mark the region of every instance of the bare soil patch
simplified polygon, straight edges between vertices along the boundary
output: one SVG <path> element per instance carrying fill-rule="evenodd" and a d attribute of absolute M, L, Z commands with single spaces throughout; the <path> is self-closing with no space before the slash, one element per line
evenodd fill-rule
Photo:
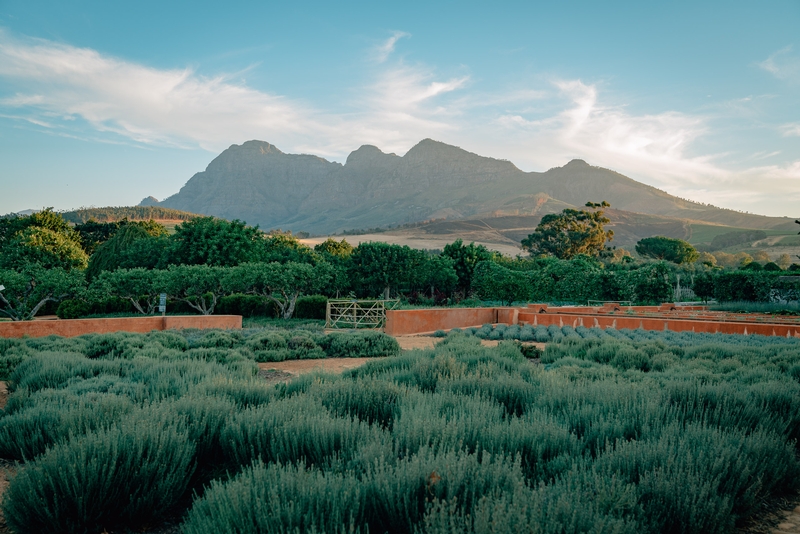
<path fill-rule="evenodd" d="M 5 381 L 0 381 L 0 409 L 4 409 L 6 405 L 9 396 L 6 383 Z"/>
<path fill-rule="evenodd" d="M 258 364 L 259 368 L 264 371 L 269 371 L 282 372 L 290 376 L 280 378 L 289 378 L 310 372 L 319 371 L 335 373 L 340 373 L 350 369 L 356 368 L 370 361 L 380 359 L 378 358 L 327 358 L 323 359 L 293 360 L 279 362 L 267 362 Z M 273 374 L 272 376 L 282 376 Z"/>

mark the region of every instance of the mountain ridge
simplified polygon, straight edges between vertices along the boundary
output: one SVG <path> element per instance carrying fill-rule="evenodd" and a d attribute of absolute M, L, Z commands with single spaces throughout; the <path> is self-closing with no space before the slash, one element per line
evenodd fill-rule
<path fill-rule="evenodd" d="M 577 159 L 544 172 L 524 172 L 509 161 L 483 156 L 431 139 L 423 139 L 402 156 L 384 152 L 374 145 L 363 145 L 349 154 L 344 164 L 329 161 L 316 155 L 284 153 L 271 143 L 254 140 L 232 145 L 211 161 L 205 170 L 192 176 L 179 192 L 158 203 L 148 198 L 148 204 L 240 220 L 267 228 L 280 228 L 321 234 L 361 228 L 394 226 L 436 219 L 460 220 L 486 216 L 539 216 L 563 206 L 581 206 L 587 201 L 608 200 L 616 210 L 744 228 L 772 228 L 792 223 L 793 219 L 747 214 L 682 199 L 618 173 Z"/>

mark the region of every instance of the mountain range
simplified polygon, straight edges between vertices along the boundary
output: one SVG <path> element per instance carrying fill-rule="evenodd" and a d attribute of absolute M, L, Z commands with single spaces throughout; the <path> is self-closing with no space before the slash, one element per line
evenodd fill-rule
<path fill-rule="evenodd" d="M 613 207 L 608 212 L 617 233 L 616 244 L 628 246 L 642 238 L 657 234 L 689 239 L 695 228 L 703 227 L 703 236 L 715 234 L 706 227 L 718 227 L 719 233 L 736 229 L 770 229 L 781 233 L 795 231 L 794 219 L 749 214 L 682 199 L 608 169 L 592 166 L 579 158 L 545 172 L 524 172 L 508 161 L 481 156 L 441 142 L 425 138 L 401 157 L 367 144 L 352 152 L 343 165 L 314 155 L 284 153 L 270 143 L 255 140 L 232 146 L 215 158 L 204 171 L 194 175 L 178 193 L 160 202 L 149 196 L 140 205 L 159 206 L 243 221 L 268 229 L 273 228 L 322 234 L 331 234 L 347 230 L 410 225 L 425 233 L 441 233 L 443 229 L 475 224 L 489 228 L 504 239 L 516 243 L 530 232 L 545 214 L 606 199 Z"/>

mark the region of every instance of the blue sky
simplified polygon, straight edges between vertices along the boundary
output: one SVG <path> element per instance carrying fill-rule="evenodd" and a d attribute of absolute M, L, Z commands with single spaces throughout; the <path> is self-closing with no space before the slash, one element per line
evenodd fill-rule
<path fill-rule="evenodd" d="M 223 149 L 250 139 L 267 140 L 286 152 L 314 153 L 339 162 L 363 143 L 401 154 L 427 136 L 484 155 L 511 160 L 524 171 L 543 171 L 578 157 L 683 197 L 759 214 L 800 216 L 800 1 L 751 2 L 401 2 L 41 2 L 0 0 L 0 213 L 45 206 L 67 209 L 83 206 L 132 205 L 149 195 L 162 199 L 174 193 Z"/>

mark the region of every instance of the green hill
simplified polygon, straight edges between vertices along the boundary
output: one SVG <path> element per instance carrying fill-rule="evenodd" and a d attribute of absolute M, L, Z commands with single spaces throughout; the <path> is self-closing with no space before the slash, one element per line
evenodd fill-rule
<path fill-rule="evenodd" d="M 74 224 L 81 224 L 93 219 L 98 222 L 115 222 L 126 218 L 131 221 L 144 221 L 152 219 L 158 221 L 187 221 L 202 216 L 194 213 L 158 206 L 130 206 L 124 207 L 81 208 L 61 213 L 65 220 Z"/>

